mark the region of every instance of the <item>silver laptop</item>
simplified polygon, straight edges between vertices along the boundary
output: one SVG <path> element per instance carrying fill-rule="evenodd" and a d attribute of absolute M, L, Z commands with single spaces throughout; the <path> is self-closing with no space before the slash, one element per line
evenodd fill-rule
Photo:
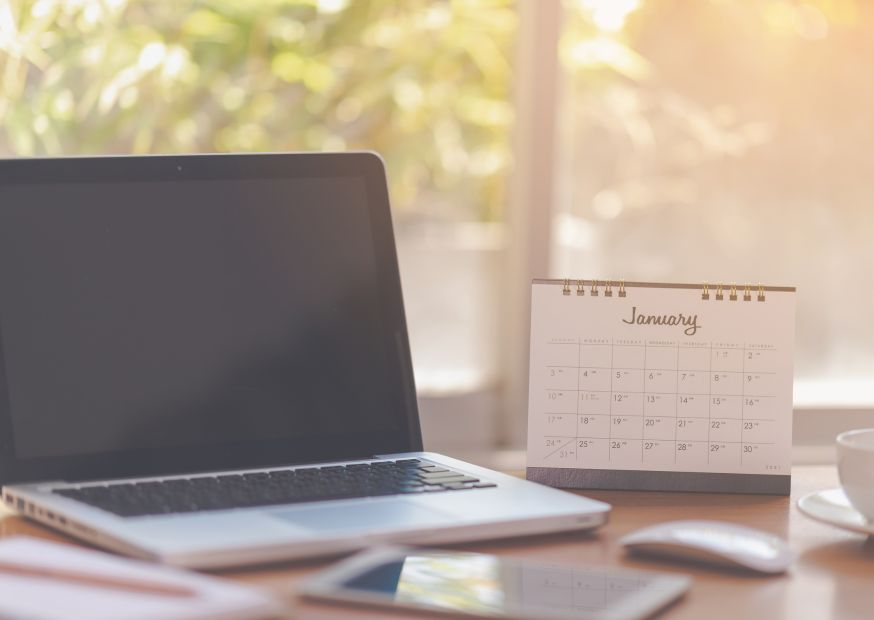
<path fill-rule="evenodd" d="M 610 506 L 423 450 L 384 170 L 380 157 L 367 153 L 37 159 L 0 161 L 0 477 L 4 504 L 23 515 L 81 539 L 126 554 L 182 566 L 212 568 L 340 553 L 378 542 L 433 544 L 591 528 L 605 522 Z"/>

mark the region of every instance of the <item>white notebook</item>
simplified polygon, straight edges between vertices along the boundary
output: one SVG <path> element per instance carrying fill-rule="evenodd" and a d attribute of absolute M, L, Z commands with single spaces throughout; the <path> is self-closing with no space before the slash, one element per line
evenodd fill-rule
<path fill-rule="evenodd" d="M 76 584 L 53 578 L 21 576 L 0 572 L 0 617 L 7 619 L 48 620 L 78 618 L 93 620 L 193 620 L 197 619 L 238 620 L 277 617 L 284 609 L 277 601 L 255 590 L 228 581 L 190 572 L 123 558 L 106 553 L 25 537 L 11 537 L 0 540 L 0 560 L 42 568 L 73 570 L 79 573 L 145 580 L 192 588 L 197 594 L 191 597 L 177 597 L 148 594 L 88 585 Z"/>
<path fill-rule="evenodd" d="M 779 287 L 607 282 L 571 280 L 536 280 L 532 286 L 528 455 L 528 478 L 562 487 L 788 493 L 790 480 L 795 288 Z"/>

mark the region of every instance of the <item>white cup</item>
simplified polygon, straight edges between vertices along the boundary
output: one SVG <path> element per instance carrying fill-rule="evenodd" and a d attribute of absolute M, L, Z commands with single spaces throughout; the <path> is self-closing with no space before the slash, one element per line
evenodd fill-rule
<path fill-rule="evenodd" d="M 850 503 L 863 515 L 870 521 L 874 522 L 874 428 L 847 431 L 837 436 L 838 471 L 842 487 Z"/>

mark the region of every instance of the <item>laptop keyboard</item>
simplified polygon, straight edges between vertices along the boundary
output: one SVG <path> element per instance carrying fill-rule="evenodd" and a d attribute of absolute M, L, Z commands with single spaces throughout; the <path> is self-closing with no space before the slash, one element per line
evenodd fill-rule
<path fill-rule="evenodd" d="M 447 468 L 415 459 L 403 459 L 395 461 L 380 461 L 342 466 L 315 467 L 157 481 L 100 485 L 53 490 L 57 494 L 74 499 L 124 517 L 205 511 L 392 495 L 442 492 L 491 487 L 496 485 Z"/>

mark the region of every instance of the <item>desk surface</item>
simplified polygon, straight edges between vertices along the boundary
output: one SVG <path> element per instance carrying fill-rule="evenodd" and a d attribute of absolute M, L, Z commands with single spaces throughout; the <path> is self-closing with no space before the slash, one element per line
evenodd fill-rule
<path fill-rule="evenodd" d="M 828 467 L 798 467 L 793 470 L 792 497 L 609 491 L 590 491 L 585 495 L 611 503 L 614 507 L 609 523 L 593 534 L 567 534 L 465 545 L 464 549 L 541 562 L 584 565 L 607 565 L 693 574 L 694 585 L 685 599 L 658 617 L 672 620 L 705 618 L 709 620 L 766 618 L 770 620 L 816 618 L 862 619 L 874 616 L 874 537 L 870 539 L 809 520 L 798 512 L 794 501 L 810 491 L 837 486 L 835 469 Z M 752 526 L 786 537 L 801 556 L 789 574 L 773 577 L 759 577 L 704 568 L 625 557 L 616 542 L 621 536 L 646 525 L 680 518 L 724 520 Z M 419 616 L 373 610 L 353 610 L 295 600 L 294 581 L 329 564 L 322 561 L 220 573 L 226 577 L 270 590 L 289 602 L 291 618 L 330 619 L 423 618 Z M 21 518 L 6 514 L 0 521 L 0 535 L 25 534 L 61 541 L 72 540 Z"/>

